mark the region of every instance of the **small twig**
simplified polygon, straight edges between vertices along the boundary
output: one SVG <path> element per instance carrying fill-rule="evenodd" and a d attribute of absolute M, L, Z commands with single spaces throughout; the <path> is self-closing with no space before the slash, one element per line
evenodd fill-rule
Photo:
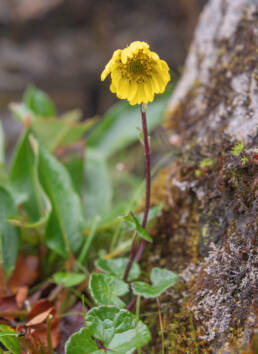
<path fill-rule="evenodd" d="M 160 326 L 161 335 L 162 345 L 162 350 L 161 354 L 165 354 L 165 348 L 164 333 L 164 329 L 163 324 L 162 317 L 160 309 L 160 302 L 159 298 L 156 298 L 157 305 L 158 309 L 158 313 Z"/>
<path fill-rule="evenodd" d="M 53 317 L 54 316 L 50 314 L 48 317 L 47 322 L 47 337 L 49 353 L 52 354 L 54 354 L 52 341 L 51 332 L 51 325 Z"/>

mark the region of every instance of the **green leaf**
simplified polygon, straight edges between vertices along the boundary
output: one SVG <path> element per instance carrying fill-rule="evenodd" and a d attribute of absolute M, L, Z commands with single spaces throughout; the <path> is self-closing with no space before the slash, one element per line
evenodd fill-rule
<path fill-rule="evenodd" d="M 126 354 L 133 353 L 136 348 L 139 348 L 147 344 L 151 337 L 147 326 L 137 319 L 135 315 L 126 310 L 121 310 L 112 306 L 100 306 L 89 311 L 86 316 L 86 324 L 91 331 L 94 338 L 104 342 L 104 346 L 110 350 L 106 351 L 109 353 L 115 352 L 117 354 Z"/>
<path fill-rule="evenodd" d="M 177 274 L 168 270 L 159 268 L 153 268 L 151 274 L 151 281 L 153 285 L 143 282 L 136 282 L 132 283 L 132 289 L 134 294 L 137 295 L 142 296 L 145 298 L 155 298 L 159 296 L 166 290 L 174 284 L 178 279 L 179 278 Z"/>
<path fill-rule="evenodd" d="M 137 126 L 141 126 L 141 115 L 139 106 L 131 106 L 125 102 L 120 102 L 112 107 L 104 116 L 88 138 L 88 146 L 92 147 L 100 153 L 105 158 L 111 157 L 111 155 L 132 143 L 137 141 L 139 133 L 138 134 Z M 148 105 L 147 116 L 149 131 L 162 122 L 163 116 L 165 112 L 171 92 L 169 91 L 160 97 L 159 97 L 152 103 Z"/>
<path fill-rule="evenodd" d="M 126 267 L 128 263 L 128 258 L 124 257 L 123 258 L 109 259 L 102 258 L 97 260 L 95 263 L 96 267 L 102 271 L 114 276 L 115 276 L 120 279 L 123 279 Z M 140 269 L 139 265 L 135 262 L 133 262 L 133 264 L 131 268 L 129 273 L 128 280 L 131 281 L 137 279 L 140 275 Z"/>
<path fill-rule="evenodd" d="M 161 215 L 161 211 L 163 207 L 162 203 L 161 203 L 154 206 L 149 209 L 148 218 L 147 224 L 148 222 L 148 224 L 155 219 Z M 139 220 L 139 223 L 141 223 L 143 219 L 144 213 L 142 212 L 137 215 L 137 219 Z"/>
<path fill-rule="evenodd" d="M 125 303 L 119 299 L 119 296 L 122 296 L 128 293 L 129 289 L 127 284 L 121 280 L 113 276 L 101 273 L 93 273 L 90 278 L 89 287 L 90 292 L 92 297 L 96 303 L 96 304 L 101 305 L 114 305 L 118 307 L 124 307 Z"/>
<path fill-rule="evenodd" d="M 66 287 L 73 287 L 83 282 L 86 278 L 86 277 L 84 274 L 74 273 L 58 272 L 53 275 L 53 279 L 56 284 L 63 284 L 65 288 Z"/>
<path fill-rule="evenodd" d="M 2 263 L 7 276 L 9 276 L 14 268 L 16 261 L 18 253 L 19 245 L 19 232 L 17 228 L 7 222 L 7 218 L 16 214 L 17 212 L 14 201 L 8 191 L 1 187 L 0 188 L 0 264 Z"/>
<path fill-rule="evenodd" d="M 129 214 L 123 217 L 124 219 L 127 223 L 127 225 L 136 230 L 139 236 L 149 242 L 153 242 L 151 237 L 149 235 L 147 231 L 140 225 L 139 221 L 133 213 L 134 212 L 130 212 Z"/>
<path fill-rule="evenodd" d="M 65 348 L 65 353 L 68 354 L 86 354 L 93 353 L 95 354 L 100 353 L 98 354 L 104 353 L 104 350 L 98 350 L 98 346 L 92 337 L 91 329 L 90 331 L 88 328 L 84 328 L 79 331 L 75 333 L 70 337 L 66 343 Z"/>
<path fill-rule="evenodd" d="M 37 166 L 36 159 L 29 140 L 29 136 L 30 132 L 27 130 L 17 145 L 15 149 L 14 156 L 11 167 L 9 181 L 10 179 L 10 189 L 16 201 L 17 206 L 21 204 L 28 215 L 30 220 L 34 222 L 40 219 L 41 213 L 43 214 L 43 209 L 44 207 L 42 198 L 42 194 L 38 179 Z"/>
<path fill-rule="evenodd" d="M 29 86 L 26 90 L 24 94 L 23 100 L 24 102 L 31 111 L 36 114 L 45 117 L 54 117 L 56 114 L 56 110 L 55 106 L 53 102 L 46 93 L 37 88 L 33 86 Z"/>
<path fill-rule="evenodd" d="M 20 343 L 19 345 L 18 335 L 16 331 L 10 327 L 4 324 L 0 324 L 0 343 L 1 343 L 13 354 L 20 354 L 21 352 Z"/>
<path fill-rule="evenodd" d="M 0 120 L 0 184 L 5 185 L 7 181 L 7 176 L 5 168 L 5 142 L 4 133 L 1 122 Z"/>
<path fill-rule="evenodd" d="M 68 112 L 63 118 L 47 118 L 38 117 L 32 121 L 31 126 L 33 131 L 36 135 L 41 144 L 45 146 L 49 151 L 55 151 L 56 147 L 61 146 L 70 145 L 77 142 L 81 138 L 84 133 L 90 129 L 95 122 L 95 119 L 89 119 L 83 122 L 77 122 L 77 117 L 76 112 L 72 111 L 69 116 Z"/>
<path fill-rule="evenodd" d="M 22 122 L 27 128 L 36 118 L 35 114 L 23 103 L 11 103 L 9 107 L 10 107 L 11 112 L 13 113 L 15 118 Z"/>
<path fill-rule="evenodd" d="M 83 239 L 81 231 L 82 231 L 83 217 L 79 198 L 73 187 L 71 179 L 65 167 L 53 156 L 44 149 L 40 147 L 39 152 L 39 175 L 40 181 L 51 203 L 52 209 L 51 213 L 49 217 L 46 229 L 46 240 L 48 247 L 52 249 L 64 257 L 68 257 L 72 252 L 78 251 Z"/>
<path fill-rule="evenodd" d="M 0 122 L 0 166 L 5 164 L 5 143 L 4 134 L 1 121 Z"/>
<path fill-rule="evenodd" d="M 103 217 L 107 214 L 111 212 L 112 208 L 112 196 L 113 192 L 112 189 L 111 180 L 108 169 L 107 164 L 103 156 L 96 151 L 87 148 L 85 156 L 85 169 L 84 204 L 84 210 L 87 223 L 89 225 L 96 215 Z"/>
<path fill-rule="evenodd" d="M 63 163 L 65 167 L 68 171 L 71 177 L 73 184 L 74 187 L 77 193 L 81 196 L 82 194 L 83 189 L 84 171 L 84 161 L 82 157 L 77 154 L 73 154 L 69 156 L 63 162 Z"/>

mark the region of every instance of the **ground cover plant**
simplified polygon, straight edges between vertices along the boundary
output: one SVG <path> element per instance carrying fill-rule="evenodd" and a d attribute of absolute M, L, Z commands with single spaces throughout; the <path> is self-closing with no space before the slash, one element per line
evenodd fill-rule
<path fill-rule="evenodd" d="M 147 326 L 140 318 L 140 298 L 155 298 L 159 309 L 159 296 L 177 281 L 178 276 L 171 270 L 153 268 L 150 275 L 140 270 L 139 261 L 147 242 L 152 242 L 151 227 L 163 206 L 150 207 L 151 170 L 150 161 L 150 139 L 147 132 L 160 123 L 167 104 L 169 93 L 165 94 L 146 107 L 147 103 L 152 102 L 155 93 L 163 93 L 170 78 L 167 64 L 143 42 L 133 42 L 128 48 L 116 51 L 100 77 L 103 81 L 110 72 L 112 81 L 111 89 L 119 98 L 128 100 L 130 104 L 122 102 L 111 108 L 101 119 L 92 118 L 82 122 L 80 112 L 76 110 L 58 116 L 55 105 L 46 93 L 32 86 L 27 89 L 21 103 L 12 104 L 10 108 L 15 116 L 23 124 L 23 130 L 10 162 L 6 162 L 4 148 L 4 134 L 0 128 L 0 257 L 1 261 L 0 302 L 0 335 L 1 351 L 35 353 L 46 353 L 63 352 L 75 354 L 84 353 L 127 353 L 140 352 L 142 347 L 149 342 L 151 335 Z M 145 181 L 125 170 L 120 173 L 119 180 L 114 183 L 112 165 L 121 151 L 139 140 L 142 144 L 145 155 Z M 137 212 L 139 199 L 146 201 L 142 212 Z"/>

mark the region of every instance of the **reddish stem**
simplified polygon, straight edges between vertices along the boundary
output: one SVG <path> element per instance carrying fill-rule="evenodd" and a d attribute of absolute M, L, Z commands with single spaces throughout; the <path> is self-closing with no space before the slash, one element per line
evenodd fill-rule
<path fill-rule="evenodd" d="M 143 219 L 141 225 L 144 229 L 146 227 L 150 205 L 151 176 L 150 161 L 150 153 L 151 153 L 149 141 L 147 123 L 145 110 L 143 108 L 143 104 L 141 104 L 141 113 L 143 133 L 144 141 L 145 163 L 145 175 L 146 183 L 145 206 Z M 123 280 L 127 282 L 128 275 L 131 268 L 134 260 L 139 260 L 144 250 L 147 240 L 141 240 L 138 250 L 136 247 L 136 235 L 133 240 L 132 245 L 131 251 L 129 259 L 124 275 Z"/>

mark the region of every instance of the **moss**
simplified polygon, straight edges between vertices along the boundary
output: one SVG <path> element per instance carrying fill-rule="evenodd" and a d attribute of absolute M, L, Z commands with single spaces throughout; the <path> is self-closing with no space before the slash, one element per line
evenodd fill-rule
<path fill-rule="evenodd" d="M 213 166 L 216 161 L 209 158 L 207 158 L 203 159 L 200 163 L 200 167 L 202 168 L 209 167 Z"/>
<path fill-rule="evenodd" d="M 232 150 L 233 155 L 238 156 L 242 153 L 245 147 L 245 144 L 242 142 L 237 142 L 234 146 Z"/>
<path fill-rule="evenodd" d="M 181 153 L 173 164 L 157 177 L 152 196 L 153 200 L 162 200 L 166 207 L 153 232 L 154 242 L 148 249 L 145 261 L 150 269 L 161 264 L 165 267 L 181 274 L 186 283 L 170 290 L 162 299 L 168 353 L 214 353 L 225 352 L 244 353 L 243 341 L 252 336 L 255 319 L 250 322 L 254 315 L 252 304 L 255 287 L 254 283 L 255 261 L 255 234 L 258 228 L 255 207 L 255 199 L 257 195 L 257 167 L 251 144 L 246 147 L 239 141 L 232 142 L 232 137 L 224 134 L 232 117 L 230 108 L 234 103 L 235 93 L 231 84 L 232 77 L 246 72 L 251 73 L 257 65 L 255 53 L 256 41 L 253 30 L 257 24 L 257 18 L 250 22 L 244 18 L 239 25 L 237 32 L 228 42 L 218 43 L 218 48 L 226 48 L 225 52 L 221 51 L 217 61 L 211 70 L 209 84 L 204 86 L 200 83 L 193 84 L 192 88 L 176 108 L 166 116 L 166 127 L 179 136 L 181 141 Z M 155 321 L 152 325 L 153 338 L 150 348 L 147 352 L 160 353 L 160 339 L 155 335 L 159 330 Z M 226 107 L 222 119 L 217 119 L 215 129 L 212 120 L 219 106 Z M 246 348 L 254 354 L 254 339 L 247 340 Z M 201 101 L 202 109 L 200 114 L 196 107 Z"/>
<path fill-rule="evenodd" d="M 243 167 L 249 162 L 249 158 L 247 156 L 243 156 L 241 159 L 241 163 Z"/>

